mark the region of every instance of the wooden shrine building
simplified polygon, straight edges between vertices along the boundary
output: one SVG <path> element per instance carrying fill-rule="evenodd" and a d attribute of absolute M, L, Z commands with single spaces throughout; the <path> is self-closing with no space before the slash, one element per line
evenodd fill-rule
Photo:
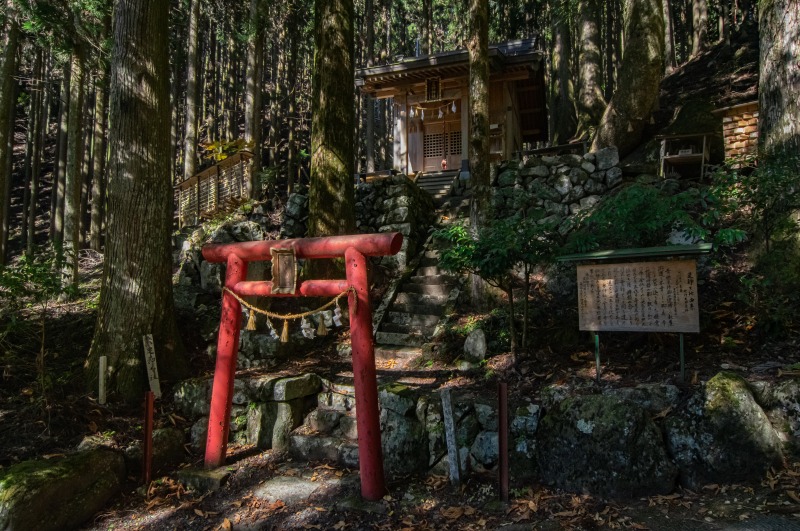
<path fill-rule="evenodd" d="M 379 99 L 392 98 L 395 118 L 393 154 L 394 170 L 407 174 L 467 168 L 469 131 L 468 116 L 468 96 L 469 66 L 467 49 L 402 59 L 395 63 L 357 70 L 355 84 L 363 93 Z M 489 46 L 490 86 L 489 93 L 490 153 L 493 160 L 509 159 L 514 152 L 530 148 L 533 142 L 548 140 L 544 53 L 536 47 L 536 39 L 525 39 Z"/>

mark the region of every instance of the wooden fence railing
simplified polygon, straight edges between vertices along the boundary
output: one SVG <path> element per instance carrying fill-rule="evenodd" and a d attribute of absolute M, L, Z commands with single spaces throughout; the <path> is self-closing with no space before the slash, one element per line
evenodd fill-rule
<path fill-rule="evenodd" d="M 202 219 L 207 219 L 219 213 L 231 211 L 244 201 L 248 199 L 249 189 L 248 183 L 251 177 L 251 160 L 254 156 L 248 152 L 240 152 L 225 159 L 216 165 L 206 169 L 174 187 L 177 210 L 178 223 L 180 227 L 197 224 Z"/>

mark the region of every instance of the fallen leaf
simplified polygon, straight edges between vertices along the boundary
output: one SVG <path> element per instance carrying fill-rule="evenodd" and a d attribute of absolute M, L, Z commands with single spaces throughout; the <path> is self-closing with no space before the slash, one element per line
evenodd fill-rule
<path fill-rule="evenodd" d="M 220 530 L 227 531 L 232 531 L 233 527 L 231 522 L 228 518 L 224 518 L 222 523 L 219 528 Z"/>
<path fill-rule="evenodd" d="M 444 508 L 440 511 L 443 516 L 451 520 L 455 520 L 459 518 L 464 514 L 464 510 L 460 507 L 454 507 Z"/>
<path fill-rule="evenodd" d="M 96 423 L 94 421 L 90 421 L 88 425 L 88 429 L 91 433 L 95 433 L 98 431 L 98 427 Z"/>
<path fill-rule="evenodd" d="M 201 517 L 205 517 L 206 515 L 202 510 L 195 508 L 194 510 L 195 514 Z"/>
<path fill-rule="evenodd" d="M 800 496 L 799 498 L 795 491 L 791 490 L 788 491 L 786 491 L 786 495 L 793 501 L 796 503 L 800 504 Z"/>

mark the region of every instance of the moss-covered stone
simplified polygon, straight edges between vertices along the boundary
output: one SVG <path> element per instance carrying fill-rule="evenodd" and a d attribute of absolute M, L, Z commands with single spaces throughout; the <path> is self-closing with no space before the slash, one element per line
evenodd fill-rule
<path fill-rule="evenodd" d="M 42 461 L 27 461 L 0 471 L 0 529 L 10 531 L 34 530 L 39 531 L 74 529 L 90 518 L 106 504 L 109 499 L 119 491 L 126 474 L 124 459 L 120 453 L 108 449 L 96 448 L 61 459 Z"/>
<path fill-rule="evenodd" d="M 780 464 L 783 458 L 781 440 L 762 408 L 758 405 L 746 381 L 739 375 L 729 372 L 721 372 L 708 381 L 703 389 L 696 393 L 679 414 L 668 418 L 665 425 L 669 449 L 681 471 L 682 483 L 692 487 L 707 482 L 758 481 L 769 468 Z"/>
<path fill-rule="evenodd" d="M 608 496 L 628 497 L 671 492 L 674 486 L 678 471 L 667 457 L 660 432 L 645 411 L 636 405 L 611 396 L 590 395 L 568 398 L 549 411 L 539 423 L 536 454 L 542 481 L 569 490 Z"/>

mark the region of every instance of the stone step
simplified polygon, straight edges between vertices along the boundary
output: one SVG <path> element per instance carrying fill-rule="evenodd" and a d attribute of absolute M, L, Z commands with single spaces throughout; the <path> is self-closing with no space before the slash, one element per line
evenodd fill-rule
<path fill-rule="evenodd" d="M 444 310 L 444 304 L 433 303 L 423 304 L 413 304 L 395 303 L 390 308 L 391 312 L 416 314 L 420 314 L 441 316 Z"/>
<path fill-rule="evenodd" d="M 379 331 L 376 335 L 376 340 L 378 344 L 383 345 L 412 346 L 420 346 L 425 342 L 425 338 L 421 336 L 398 333 L 385 332 Z"/>
<path fill-rule="evenodd" d="M 440 316 L 433 314 L 425 314 L 390 311 L 386 314 L 386 323 L 407 325 L 420 326 L 434 326 L 440 321 Z"/>
<path fill-rule="evenodd" d="M 448 285 L 452 283 L 452 279 L 449 275 L 439 274 L 435 274 L 433 275 L 419 275 L 410 277 L 409 281 L 414 284 L 441 285 Z"/>
<path fill-rule="evenodd" d="M 417 185 L 421 187 L 427 184 L 432 183 L 451 183 L 455 180 L 455 175 L 451 174 L 447 175 L 443 174 L 441 175 L 431 175 L 423 176 L 417 180 Z"/>
<path fill-rule="evenodd" d="M 449 191 L 453 188 L 450 182 L 431 182 L 420 186 L 421 189 L 429 193 L 440 191 Z"/>
<path fill-rule="evenodd" d="M 451 292 L 451 287 L 443 284 L 439 285 L 435 284 L 420 284 L 408 282 L 401 287 L 401 292 L 410 293 L 415 293 L 424 295 L 446 297 Z"/>
<path fill-rule="evenodd" d="M 403 291 L 401 290 L 396 296 L 394 303 L 396 304 L 430 306 L 442 306 L 446 301 L 448 296 L 442 295 L 434 295 Z"/>
<path fill-rule="evenodd" d="M 432 259 L 428 259 L 433 261 L 435 263 L 432 265 L 420 266 L 417 270 L 417 274 L 421 276 L 437 275 L 441 273 L 438 265 L 435 265 L 437 261 Z"/>
<path fill-rule="evenodd" d="M 419 335 L 426 337 L 431 337 L 436 325 L 430 326 L 407 324 L 401 324 L 384 322 L 380 325 L 379 332 L 391 333 L 394 334 L 403 334 L 412 336 Z"/>
<path fill-rule="evenodd" d="M 384 345 L 378 345 L 375 349 L 376 365 L 379 370 L 404 370 L 415 366 L 416 362 L 422 355 L 422 350 L 417 347 L 409 347 L 407 346 L 395 347 Z"/>

